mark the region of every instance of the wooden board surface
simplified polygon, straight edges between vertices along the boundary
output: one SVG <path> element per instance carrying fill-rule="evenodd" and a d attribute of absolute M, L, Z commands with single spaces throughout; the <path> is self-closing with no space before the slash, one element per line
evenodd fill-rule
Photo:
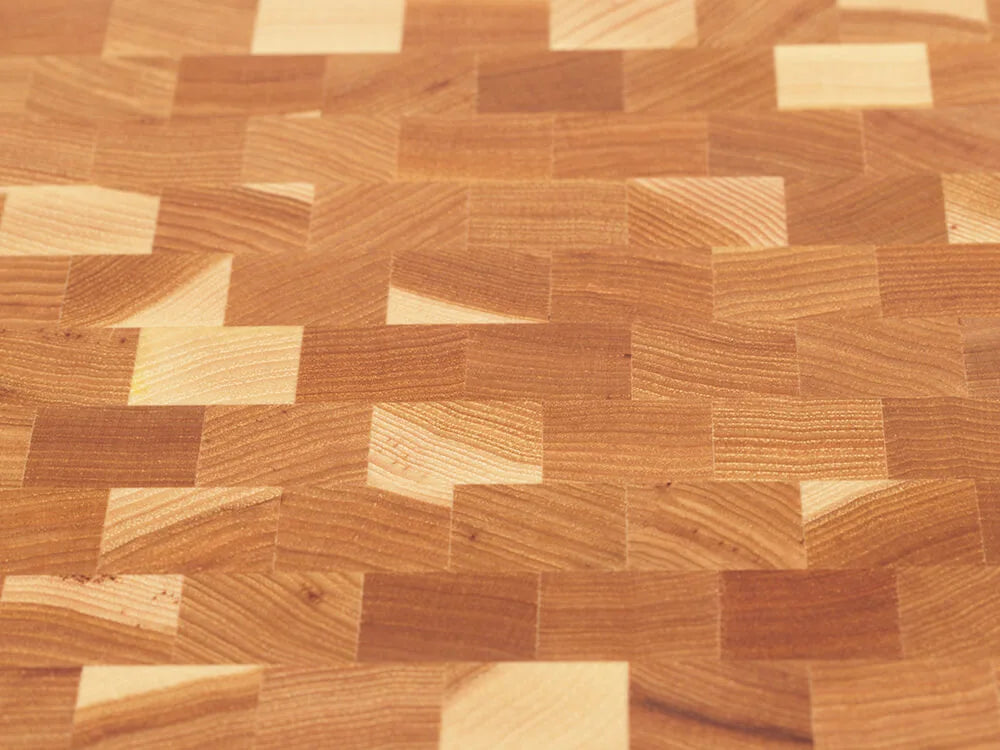
<path fill-rule="evenodd" d="M 118 748 L 552 750 L 1000 748 L 1000 3 L 991 0 L 23 0 L 0 0 L 0 749 Z"/>

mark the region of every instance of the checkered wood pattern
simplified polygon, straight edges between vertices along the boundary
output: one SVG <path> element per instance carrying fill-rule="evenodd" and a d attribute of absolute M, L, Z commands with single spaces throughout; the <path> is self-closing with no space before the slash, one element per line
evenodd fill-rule
<path fill-rule="evenodd" d="M 996 0 L 104 0 L 0 0 L 0 748 L 474 749 L 996 748 L 1000 743 L 1000 6 Z"/>

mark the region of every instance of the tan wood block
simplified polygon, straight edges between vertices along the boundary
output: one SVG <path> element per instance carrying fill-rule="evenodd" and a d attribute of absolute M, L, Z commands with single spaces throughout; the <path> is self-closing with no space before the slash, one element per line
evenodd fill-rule
<path fill-rule="evenodd" d="M 664 2 L 649 0 L 598 0 L 590 3 L 585 0 L 552 0 L 550 19 L 550 45 L 552 49 L 566 50 L 583 49 L 647 49 L 694 46 L 698 39 L 694 0 L 668 0 Z"/>
<path fill-rule="evenodd" d="M 176 57 L 189 54 L 237 54 L 249 52 L 256 6 L 255 0 L 219 0 L 208 4 L 197 0 L 169 0 L 153 3 L 142 0 L 113 0 L 110 16 L 103 44 L 103 55 L 114 57 L 160 55 Z"/>
<path fill-rule="evenodd" d="M 11 327 L 34 327 L 38 325 L 52 324 L 59 321 L 71 258 L 51 256 L 0 257 L 0 325 Z"/>
<path fill-rule="evenodd" d="M 1000 243 L 1000 173 L 972 173 L 968 174 L 943 174 L 942 180 L 948 236 L 948 241 L 953 244 L 976 243 Z"/>
<path fill-rule="evenodd" d="M 963 319 L 962 324 L 966 378 L 970 396 L 988 398 L 1000 398 L 1000 319 L 996 318 L 975 319 Z"/>
<path fill-rule="evenodd" d="M 909 41 L 914 40 L 945 41 L 988 40 L 990 32 L 987 0 L 838 0 L 840 41 Z"/>
<path fill-rule="evenodd" d="M 67 747 L 70 741 L 75 700 L 81 669 L 72 667 L 56 668 L 15 668 L 0 669 L 0 694 L 4 711 L 0 715 L 0 742 L 13 747 Z"/>

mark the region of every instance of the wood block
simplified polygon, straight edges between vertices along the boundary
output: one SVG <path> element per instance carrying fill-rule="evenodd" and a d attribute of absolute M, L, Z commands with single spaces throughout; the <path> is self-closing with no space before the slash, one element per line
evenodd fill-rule
<path fill-rule="evenodd" d="M 140 332 L 128 402 L 133 405 L 294 403 L 303 331 L 301 327 L 275 327 L 167 328 L 146 328 Z"/>
<path fill-rule="evenodd" d="M 213 184 L 238 182 L 247 121 L 237 118 L 214 118 L 126 123 L 101 130 L 97 140 L 93 172 L 95 180 L 104 184 L 148 189 L 191 182 Z"/>
<path fill-rule="evenodd" d="M 159 197 L 92 186 L 30 186 L 10 189 L 7 193 L 0 224 L 0 255 L 47 255 L 146 254 L 151 253 L 159 204 Z"/>
<path fill-rule="evenodd" d="M 291 55 L 187 56 L 181 60 L 172 113 L 174 117 L 227 116 L 306 113 L 318 111 L 321 107 L 327 59 L 318 55 L 289 54 Z"/>
<path fill-rule="evenodd" d="M 977 566 L 921 567 L 902 569 L 898 572 L 899 608 L 903 647 L 905 657 L 971 657 L 1000 655 L 1000 570 L 995 566 Z"/>
<path fill-rule="evenodd" d="M 554 49 L 570 50 L 579 49 L 648 49 L 696 46 L 698 39 L 694 0 L 667 0 L 661 3 L 650 0 L 599 0 L 593 3 L 582 0 L 552 0 L 550 20 L 550 46 Z"/>
<path fill-rule="evenodd" d="M 80 668 L 47 668 L 37 669 L 15 668 L 0 669 L 0 743 L 11 748 L 64 748 L 69 746 L 78 683 L 80 675 Z"/>
<path fill-rule="evenodd" d="M 840 41 L 873 41 L 877 42 L 922 40 L 935 41 L 956 41 L 989 40 L 990 30 L 986 0 L 905 0 L 901 3 L 890 0 L 838 0 Z"/>
<path fill-rule="evenodd" d="M 244 663 L 319 664 L 352 660 L 355 655 L 362 582 L 359 574 L 310 573 L 244 574 L 202 573 L 186 577 L 173 659 L 174 663 Z"/>
<path fill-rule="evenodd" d="M 24 327 L 56 323 L 59 319 L 70 261 L 64 257 L 33 256 L 29 257 L 0 257 L 0 327 Z"/>
<path fill-rule="evenodd" d="M 249 572 L 270 571 L 274 559 L 280 489 L 263 488 L 157 489 L 111 489 L 100 544 L 99 572 L 107 574 L 134 573 L 189 573 L 204 570 L 227 570 Z"/>
<path fill-rule="evenodd" d="M 921 315 L 961 315 L 980 316 L 997 314 L 1000 310 L 1000 245 L 949 245 L 941 246 L 882 248 L 878 250 L 879 275 L 883 313 L 892 316 Z"/>
<path fill-rule="evenodd" d="M 42 0 L 27 13 L 19 0 L 1 0 L 0 8 L 0 47 L 6 55 L 83 54 L 95 55 L 100 53 L 112 0 Z"/>
<path fill-rule="evenodd" d="M 942 175 L 942 181 L 949 242 L 954 244 L 969 243 L 1000 243 L 1000 230 L 997 225 L 1000 218 L 1000 174 L 979 174 L 950 174 Z"/>
<path fill-rule="evenodd" d="M 506 51 L 481 54 L 478 58 L 477 77 L 477 110 L 482 113 L 501 112 L 530 112 L 621 111 L 623 107 L 623 59 L 621 51 L 567 52 Z"/>
<path fill-rule="evenodd" d="M 863 172 L 865 167 L 862 143 L 861 117 L 858 113 L 839 111 L 800 112 L 715 112 L 709 116 L 709 173 L 714 176 L 779 175 L 789 178 L 816 176 L 847 176 Z"/>
<path fill-rule="evenodd" d="M 198 463 L 197 484 L 204 486 L 259 486 L 308 485 L 320 487 L 334 487 L 346 484 L 363 484 L 370 423 L 371 407 L 362 404 L 345 403 L 341 404 L 307 404 L 286 406 L 207 407 L 205 415 L 205 426 Z"/>
<path fill-rule="evenodd" d="M 481 575 L 372 573 L 365 576 L 365 581 L 358 657 L 360 661 L 494 660 L 528 660 L 534 655 L 537 623 L 538 577 L 532 574 Z"/>
<path fill-rule="evenodd" d="M 425 49 L 436 52 L 441 49 L 499 47 L 526 47 L 545 50 L 549 39 L 549 3 L 545 0 L 503 0 L 503 2 L 484 4 L 476 0 L 407 0 L 403 45 L 405 49 Z"/>
<path fill-rule="evenodd" d="M 34 67 L 26 104 L 28 111 L 47 117 L 83 121 L 114 121 L 164 118 L 169 117 L 177 78 L 178 62 L 167 58 L 109 58 L 66 56 L 47 56 L 38 59 Z"/>
<path fill-rule="evenodd" d="M 1000 563 L 1000 482 L 996 481 L 977 480 L 976 484 L 986 563 L 991 564 Z"/>
<path fill-rule="evenodd" d="M 328 57 L 322 108 L 324 114 L 373 114 L 394 116 L 409 115 L 471 115 L 476 109 L 477 85 L 475 55 L 469 52 L 453 52 L 436 49 L 432 51 L 407 51 L 389 54 L 341 54 Z M 410 2 L 410 12 L 416 6 Z"/>
<path fill-rule="evenodd" d="M 152 3 L 147 0 L 114 0 L 103 47 L 104 56 L 143 56 L 157 54 L 178 57 L 182 55 L 237 54 L 249 52 L 257 3 L 253 0 L 214 0 L 210 4 L 197 0 L 174 0 Z"/>
<path fill-rule="evenodd" d="M 626 502 L 624 489 L 607 485 L 551 484 L 530 486 L 460 486 L 455 489 L 451 541 L 450 568 L 460 572 L 500 572 L 518 570 L 619 569 L 624 567 L 626 558 Z"/>
<path fill-rule="evenodd" d="M 181 576 L 162 575 L 158 576 L 101 576 L 96 578 L 40 576 L 7 576 L 0 597 L 0 664 L 25 666 L 65 666 L 102 661 L 121 664 L 163 662 L 169 660 L 177 628 L 182 582 Z"/>
<path fill-rule="evenodd" d="M 0 368 L 3 372 L 0 389 L 0 402 L 8 404 L 24 404 L 123 405 L 127 403 L 138 336 L 136 331 L 31 329 L 0 331 Z"/>
<path fill-rule="evenodd" d="M 405 179 L 472 179 L 505 180 L 545 179 L 551 175 L 552 167 L 553 119 L 548 114 L 486 114 L 473 117 L 442 117 L 412 116 L 402 118 L 399 140 L 398 165 L 399 177 Z"/>
<path fill-rule="evenodd" d="M 537 402 L 465 401 L 441 401 L 409 404 L 376 404 L 373 410 L 366 482 L 369 486 L 447 507 L 451 504 L 453 487 L 457 484 L 531 484 L 542 482 L 542 412 Z"/>
<path fill-rule="evenodd" d="M 425 250 L 399 253 L 394 257 L 386 320 L 388 324 L 516 323 L 541 322 L 548 320 L 550 263 L 546 254 L 494 246 L 483 248 L 464 248 L 452 250 Z"/>
<path fill-rule="evenodd" d="M 584 178 L 619 179 L 634 177 L 707 174 L 708 140 L 705 119 L 697 115 L 659 115 L 603 113 L 586 114 L 556 114 L 554 135 L 554 177 L 559 178 Z"/>
<path fill-rule="evenodd" d="M 581 400 L 569 402 L 545 403 L 544 475 L 546 480 L 656 482 L 672 479 L 707 477 L 712 471 L 711 432 L 711 416 L 708 402 L 639 402 Z"/>
<path fill-rule="evenodd" d="M 939 661 L 908 660 L 894 663 L 821 663 L 810 666 L 811 677 L 814 738 L 818 747 L 845 750 L 863 745 L 872 747 L 989 746 L 1000 736 L 996 694 L 992 686 L 990 665 L 987 661 L 958 663 Z"/>
<path fill-rule="evenodd" d="M 880 303 L 878 281 L 878 270 L 874 248 L 860 246 L 846 247 L 797 247 L 760 250 L 739 248 L 716 249 L 711 256 L 714 275 L 714 309 L 716 317 L 740 320 L 787 320 L 836 313 L 839 317 L 878 314 Z"/>
<path fill-rule="evenodd" d="M 281 522 L 278 530 L 276 567 L 278 571 L 297 570 L 379 571 L 416 572 L 447 569 L 451 515 L 449 509 L 392 493 L 361 487 L 346 487 L 329 490 L 302 487 L 285 489 L 281 503 Z"/>
<path fill-rule="evenodd" d="M 551 320 L 563 322 L 603 321 L 609 323 L 630 323 L 637 319 L 649 317 L 660 320 L 708 320 L 712 315 L 712 274 L 709 249 L 704 248 L 610 248 L 560 250 L 553 253 L 552 270 Z"/>
<path fill-rule="evenodd" d="M 475 326 L 470 329 L 465 376 L 466 390 L 471 398 L 556 400 L 567 398 L 628 398 L 630 393 L 630 349 L 628 328 L 596 324 L 543 324 L 539 325 L 503 325 Z"/>
<path fill-rule="evenodd" d="M 901 397 L 965 395 L 966 390 L 961 331 L 957 320 L 924 318 L 869 320 L 849 320 L 825 318 L 797 321 L 796 336 L 802 392 L 804 397 L 853 398 L 888 396 Z"/>
<path fill-rule="evenodd" d="M 840 178 L 805 178 L 789 181 L 786 185 L 788 235 L 791 245 L 886 245 L 944 243 L 947 239 L 941 183 L 938 175 L 921 175 L 884 177 L 867 174 Z"/>
<path fill-rule="evenodd" d="M 401 49 L 405 0 L 367 0 L 363 2 L 330 2 L 323 0 L 313 0 L 303 3 L 288 4 L 282 0 L 258 0 L 257 13 L 252 45 L 254 55 L 347 53 L 366 52 L 397 52 Z"/>
<path fill-rule="evenodd" d="M 260 667 L 249 665 L 227 666 L 102 666 L 90 665 L 83 668 L 73 721 L 73 748 L 122 748 L 144 746 L 168 746 L 174 748 L 196 748 L 204 743 L 248 750 L 252 747 L 254 719 L 261 674 Z"/>
<path fill-rule="evenodd" d="M 238 255 L 234 260 L 225 315 L 226 324 L 236 326 L 246 325 L 369 326 L 385 322 L 391 258 L 389 253 L 360 247 L 327 253 L 300 250 L 256 255 Z"/>
<path fill-rule="evenodd" d="M 587 660 L 638 659 L 669 656 L 687 658 L 718 656 L 718 573 L 705 571 L 693 572 L 585 572 L 543 573 L 541 577 L 540 614 L 537 658 L 560 661 L 579 659 Z"/>
<path fill-rule="evenodd" d="M 784 186 L 782 178 L 773 177 L 724 177 L 720 178 L 672 178 L 631 180 L 628 187 L 629 239 L 631 244 L 646 246 L 678 246 L 740 245 L 762 247 L 787 245 Z"/>
<path fill-rule="evenodd" d="M 628 712 L 628 664 L 621 662 L 590 663 L 571 662 L 547 664 L 520 663 L 455 665 L 447 672 L 441 716 L 440 750 L 451 750 L 540 747 L 562 750 L 573 748 L 605 748 L 609 750 L 624 750 L 629 747 Z M 571 707 L 565 700 L 572 695 Z"/>
<path fill-rule="evenodd" d="M 381 326 L 372 328 L 310 328 L 305 331 L 300 362 L 297 395 L 297 402 L 368 401 L 428 401 L 461 397 L 465 392 L 467 335 L 464 330 L 451 326 Z"/>
<path fill-rule="evenodd" d="M 928 399 L 884 399 L 886 445 L 889 476 L 895 478 L 918 478 L 929 477 L 952 478 L 969 477 L 1000 478 L 1000 402 L 986 400 L 951 398 Z"/>
<path fill-rule="evenodd" d="M 0 59 L 0 114 L 7 115 L 21 115 L 25 113 L 25 107 L 36 65 L 36 59 L 28 56 L 13 56 Z"/>
<path fill-rule="evenodd" d="M 395 744 L 418 750 L 437 750 L 443 677 L 441 665 L 358 665 L 323 667 L 276 667 L 265 671 L 256 718 L 256 734 L 254 747 L 258 750 L 308 750 L 327 743 L 346 750 L 366 750 L 373 747 L 390 747 Z"/>
<path fill-rule="evenodd" d="M 288 183 L 283 185 L 226 187 L 214 188 L 179 186 L 165 189 L 162 196 L 155 243 L 156 250 L 183 253 L 229 252 L 239 256 L 269 255 L 305 249 L 312 206 L 312 186 L 308 184 Z"/>
<path fill-rule="evenodd" d="M 33 427 L 36 418 L 34 409 L 20 406 L 0 406 L 0 487 L 20 487 L 25 473 L 26 462 L 33 433 Z"/>
<path fill-rule="evenodd" d="M 724 321 L 679 324 L 652 320 L 635 323 L 632 332 L 632 373 L 633 399 L 650 400 L 704 396 L 738 396 L 746 394 L 797 396 L 799 392 L 799 377 L 794 326 L 786 323 L 746 324 Z"/>
<path fill-rule="evenodd" d="M 928 53 L 935 105 L 941 107 L 997 104 L 1000 94 L 1000 44 L 965 44 L 944 43 L 929 45 Z"/>
<path fill-rule="evenodd" d="M 963 319 L 962 326 L 964 345 L 964 359 L 966 376 L 970 396 L 981 398 L 1000 398 L 1000 319 L 995 318 L 987 319 Z"/>
<path fill-rule="evenodd" d="M 644 660 L 630 664 L 630 721 L 632 746 L 681 750 L 702 746 L 728 750 L 743 748 L 796 748 L 812 746 L 809 675 L 805 665 L 790 663 L 745 662 L 731 663 L 703 660 L 688 661 Z"/>
<path fill-rule="evenodd" d="M 928 107 L 932 105 L 931 85 L 926 45 L 915 43 L 899 44 L 825 44 L 779 45 L 774 48 L 778 109 L 818 109 L 894 107 Z"/>
<path fill-rule="evenodd" d="M 628 489 L 628 564 L 630 569 L 655 570 L 797 569 L 806 567 L 805 551 L 802 541 L 802 522 L 798 489 L 794 483 L 766 482 L 727 482 L 706 481 L 670 483 L 651 487 L 636 487 Z"/>
<path fill-rule="evenodd" d="M 390 180 L 395 177 L 400 122 L 394 118 L 357 115 L 339 115 L 320 118 L 251 117 L 247 125 L 245 150 L 243 155 L 242 180 L 252 182 L 277 182 L 375 181 Z"/>
<path fill-rule="evenodd" d="M 724 659 L 817 659 L 900 658 L 901 652 L 896 602 L 896 576 L 889 568 L 852 571 L 727 571 L 722 573 L 721 609 L 722 613 L 722 655 Z"/>
<path fill-rule="evenodd" d="M 395 183 L 324 185 L 320 187 L 310 223 L 309 249 L 325 253 L 347 254 L 360 247 L 373 251 L 406 252 L 424 250 L 464 250 L 468 231 L 467 220 L 469 196 L 466 186 L 446 183 Z"/>
<path fill-rule="evenodd" d="M 871 111 L 863 113 L 866 168 L 871 172 L 887 174 L 922 172 L 978 172 L 1000 170 L 1000 158 L 996 155 L 1000 146 L 1000 108 L 977 107 L 973 110 L 956 108 L 919 111 Z"/>
<path fill-rule="evenodd" d="M 700 45 L 711 47 L 770 46 L 778 44 L 838 42 L 838 17 L 835 0 L 696 0 L 699 40 Z"/>
<path fill-rule="evenodd" d="M 73 259 L 65 286 L 65 301 L 59 321 L 62 326 L 129 328 L 171 326 L 221 326 L 224 322 L 233 256 L 220 253 L 156 253 L 143 256 L 87 256 Z"/>
<path fill-rule="evenodd" d="M 52 406 L 41 408 L 35 422 L 25 476 L 25 486 L 76 487 L 192 486 L 198 456 L 204 409 L 200 407 L 88 407 Z"/>
<path fill-rule="evenodd" d="M 805 540 L 810 567 L 819 569 L 948 564 L 974 564 L 983 562 L 983 546 L 974 484 L 967 480 L 928 480 L 924 481 L 873 481 L 801 482 Z"/>
<path fill-rule="evenodd" d="M 0 572 L 7 574 L 92 575 L 95 571 L 108 492 L 101 490 L 16 489 L 0 490 Z"/>
<path fill-rule="evenodd" d="M 91 178 L 95 154 L 96 128 L 88 124 L 50 121 L 34 116 L 22 116 L 0 115 L 0 183 L 5 185 L 56 184 L 85 182 Z M 33 158 L 25 160 L 24 153 L 30 153 Z"/>
<path fill-rule="evenodd" d="M 873 479 L 886 477 L 886 453 L 880 404 L 873 400 L 837 400 L 756 399 L 752 400 L 720 400 L 713 403 L 715 477 L 725 479 L 786 479 L 790 477 L 805 479 Z"/>
<path fill-rule="evenodd" d="M 701 47 L 693 49 L 626 51 L 624 60 L 625 82 L 625 111 L 630 112 L 643 112 L 659 114 L 721 110 L 773 110 L 776 106 L 775 73 L 773 55 L 769 50 L 741 48 L 713 49 Z"/>

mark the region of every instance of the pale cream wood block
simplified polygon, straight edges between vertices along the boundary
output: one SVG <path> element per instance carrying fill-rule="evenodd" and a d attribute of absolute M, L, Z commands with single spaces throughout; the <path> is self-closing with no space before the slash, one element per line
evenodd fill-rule
<path fill-rule="evenodd" d="M 258 665 L 193 665 L 119 666 L 89 665 L 83 667 L 77 695 L 76 709 L 80 710 L 103 704 L 120 701 L 130 697 L 161 691 L 204 680 L 211 680 L 232 675 L 247 674 L 262 671 Z"/>
<path fill-rule="evenodd" d="M 897 12 L 949 16 L 977 21 L 988 22 L 988 10 L 986 0 L 838 0 L 837 4 L 839 8 L 851 10 L 892 11 Z"/>
<path fill-rule="evenodd" d="M 61 255 L 150 254 L 152 250 L 159 207 L 159 196 L 110 189 L 96 186 L 28 186 L 8 188 L 0 222 L 0 255 Z"/>
<path fill-rule="evenodd" d="M 774 52 L 779 110 L 806 109 L 928 107 L 933 103 L 926 44 L 920 43 L 896 44 L 827 44 L 775 46 Z"/>
<path fill-rule="evenodd" d="M 255 54 L 304 54 L 381 52 L 386 53 L 399 52 L 401 48 L 405 0 L 259 0 L 251 50 Z"/>
<path fill-rule="evenodd" d="M 446 684 L 442 713 L 440 750 L 624 750 L 629 747 L 628 702 L 629 665 L 624 662 L 554 662 L 550 663 L 507 663 L 487 665 L 456 665 Z"/>
<path fill-rule="evenodd" d="M 890 480 L 861 480 L 827 481 L 804 481 L 800 483 L 800 492 L 803 520 L 809 522 L 838 509 L 863 496 L 895 485 L 901 482 Z"/>
<path fill-rule="evenodd" d="M 145 328 L 140 333 L 129 400 L 130 405 L 271 404 L 294 403 L 303 329 L 297 326 L 275 326 L 270 327 L 190 328 Z"/>
<path fill-rule="evenodd" d="M 555 50 L 640 49 L 691 47 L 697 43 L 697 30 L 695 0 L 550 0 L 550 47 Z"/>
<path fill-rule="evenodd" d="M 388 296 L 386 325 L 415 324 L 484 324 L 535 323 L 544 321 L 501 314 L 462 305 L 411 292 L 398 287 L 390 286 Z"/>

